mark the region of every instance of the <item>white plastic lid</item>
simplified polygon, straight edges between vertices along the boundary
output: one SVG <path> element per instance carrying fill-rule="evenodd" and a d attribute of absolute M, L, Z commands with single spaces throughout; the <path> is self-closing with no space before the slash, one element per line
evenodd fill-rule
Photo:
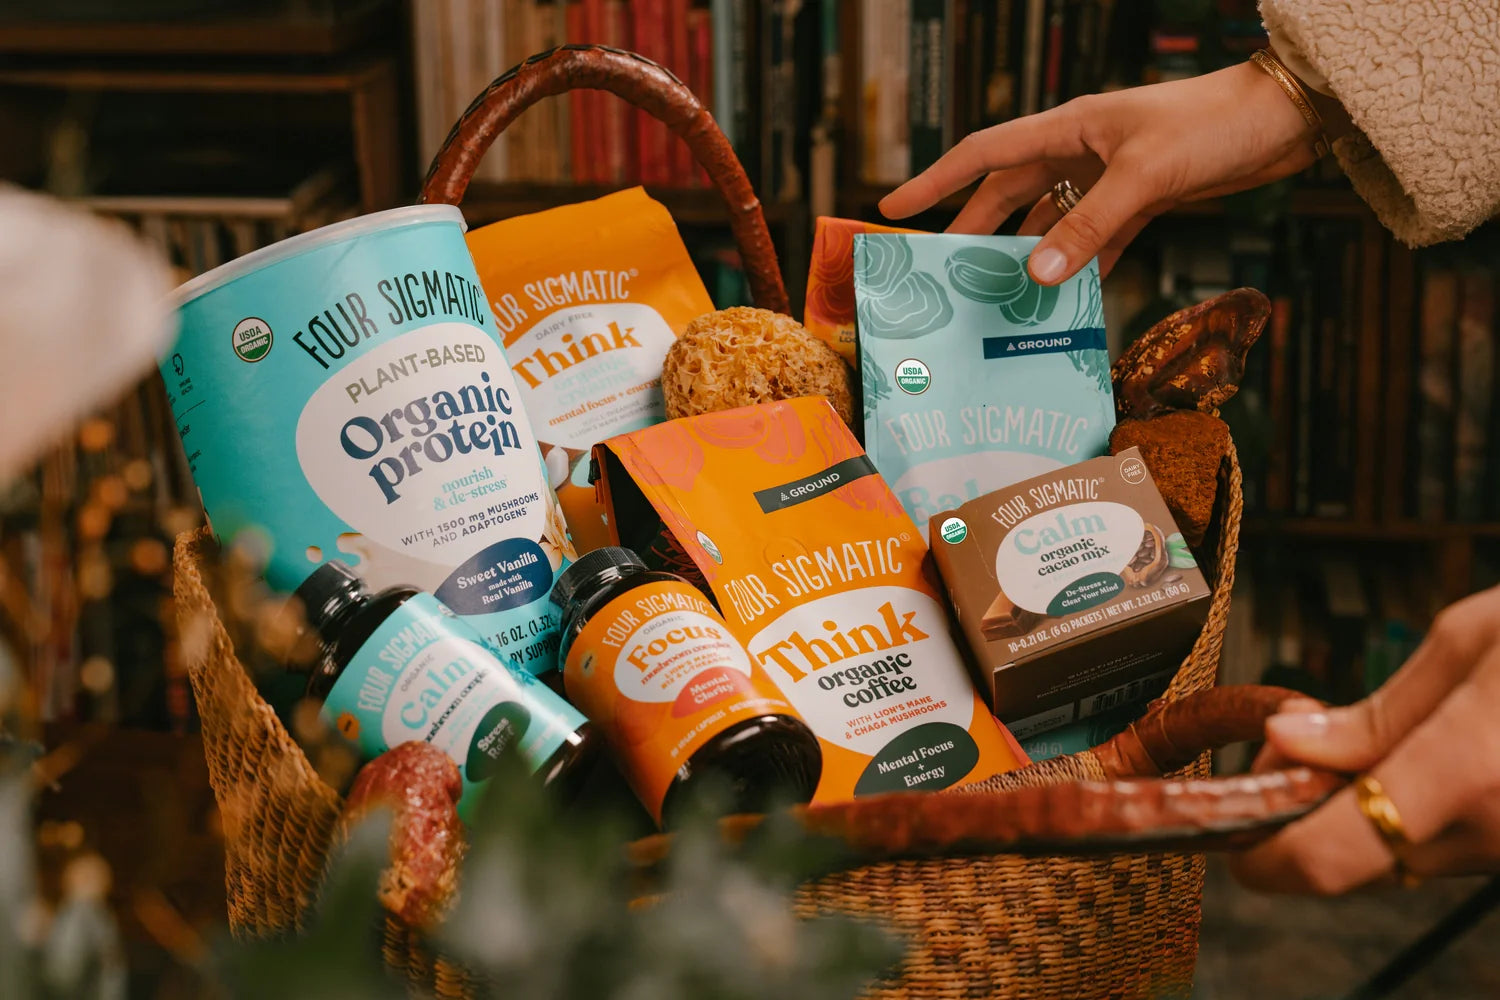
<path fill-rule="evenodd" d="M 467 229 L 463 214 L 457 206 L 442 204 L 424 204 L 401 207 L 372 213 L 332 224 L 293 236 L 253 251 L 201 274 L 182 284 L 171 295 L 173 308 L 180 308 L 188 302 L 247 274 L 309 251 L 365 234 L 419 224 L 445 221 L 457 223 L 461 229 Z"/>

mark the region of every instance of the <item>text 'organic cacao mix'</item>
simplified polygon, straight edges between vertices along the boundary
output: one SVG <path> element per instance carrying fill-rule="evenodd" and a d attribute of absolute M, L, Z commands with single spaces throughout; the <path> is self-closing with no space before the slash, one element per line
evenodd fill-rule
<path fill-rule="evenodd" d="M 714 308 L 668 211 L 637 187 L 598 199 L 496 222 L 468 234 L 468 243 L 514 373 L 520 396 L 542 449 L 552 487 L 556 489 L 579 552 L 605 545 L 609 537 L 588 476 L 590 448 L 603 439 L 653 424 L 666 417 L 660 383 L 664 355 L 688 321 Z"/>
<path fill-rule="evenodd" d="M 1019 748 L 994 721 L 969 681 L 935 587 L 922 570 L 927 547 L 842 420 L 823 399 L 802 398 L 675 420 L 605 442 L 595 451 L 611 516 L 625 544 L 653 562 L 705 583 L 731 631 L 820 739 L 824 766 L 814 801 L 835 801 L 886 790 L 933 790 L 982 780 L 1022 763 Z"/>
<path fill-rule="evenodd" d="M 1012 483 L 1105 453 L 1115 416 L 1098 271 L 1094 261 L 1060 286 L 1035 284 L 1025 267 L 1036 238 L 941 235 L 870 234 L 854 236 L 854 264 L 866 450 L 924 535 L 931 515 Z"/>
<path fill-rule="evenodd" d="M 999 490 L 933 517 L 931 523 L 933 554 L 979 674 L 980 687 L 998 715 L 1021 739 L 1160 692 L 1190 649 L 1205 622 L 1212 593 L 1135 447 L 1113 456 L 1100 457 Z"/>

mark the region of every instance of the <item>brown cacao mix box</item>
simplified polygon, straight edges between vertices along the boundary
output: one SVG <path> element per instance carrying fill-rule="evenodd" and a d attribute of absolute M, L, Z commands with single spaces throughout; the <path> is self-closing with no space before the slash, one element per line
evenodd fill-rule
<path fill-rule="evenodd" d="M 1020 738 L 1081 719 L 1119 703 L 1158 694 L 1191 647 L 1206 619 L 1212 593 L 1135 447 L 1116 455 L 1096 458 L 998 490 L 930 519 L 931 548 L 969 651 L 978 686 L 998 718 Z"/>

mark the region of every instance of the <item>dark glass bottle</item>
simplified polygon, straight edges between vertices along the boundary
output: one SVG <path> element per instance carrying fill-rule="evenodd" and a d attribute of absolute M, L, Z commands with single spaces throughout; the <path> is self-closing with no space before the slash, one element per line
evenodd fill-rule
<path fill-rule="evenodd" d="M 321 702 L 323 714 L 370 759 L 401 742 L 419 739 L 439 745 L 459 764 L 465 787 L 460 812 L 473 804 L 472 790 L 489 776 L 506 747 L 516 746 L 526 765 L 544 785 L 569 798 L 587 777 L 600 745 L 593 726 L 559 695 L 520 668 L 509 666 L 484 643 L 481 636 L 430 595 L 414 587 L 396 586 L 371 594 L 361 579 L 340 561 L 320 565 L 296 590 L 308 623 L 320 639 L 321 655 L 311 666 L 307 694 Z"/>
<path fill-rule="evenodd" d="M 721 804 L 730 812 L 758 812 L 774 804 L 809 801 L 821 775 L 821 748 L 815 735 L 735 639 L 713 605 L 694 587 L 676 574 L 650 570 L 630 549 L 609 547 L 588 552 L 563 572 L 553 589 L 552 600 L 561 607 L 563 619 L 559 654 L 568 697 L 605 730 L 629 783 L 655 820 L 668 827 L 709 790 L 728 791 L 729 801 Z"/>

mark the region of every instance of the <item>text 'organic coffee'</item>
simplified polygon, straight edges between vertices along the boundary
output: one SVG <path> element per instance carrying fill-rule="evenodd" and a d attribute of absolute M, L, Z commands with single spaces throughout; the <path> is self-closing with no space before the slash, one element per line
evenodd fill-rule
<path fill-rule="evenodd" d="M 629 544 L 660 564 L 690 574 L 711 590 L 731 632 L 817 735 L 822 745 L 823 772 L 814 801 L 834 801 L 886 790 L 933 790 L 978 781 L 1018 765 L 1020 752 L 979 701 L 948 630 L 946 613 L 923 571 L 925 545 L 842 421 L 822 399 L 797 399 L 677 420 L 612 440 L 597 449 L 613 518 Z"/>

